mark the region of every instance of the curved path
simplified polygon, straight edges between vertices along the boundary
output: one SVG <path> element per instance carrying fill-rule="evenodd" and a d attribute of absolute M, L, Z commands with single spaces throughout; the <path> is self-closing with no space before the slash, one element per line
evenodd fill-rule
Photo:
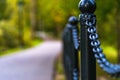
<path fill-rule="evenodd" d="M 53 68 L 54 61 L 56 56 L 61 52 L 61 42 L 57 41 L 49 41 L 45 42 L 33 48 L 27 49 L 29 50 L 24 50 L 11 55 L 0 57 L 0 80 L 52 80 Z"/>

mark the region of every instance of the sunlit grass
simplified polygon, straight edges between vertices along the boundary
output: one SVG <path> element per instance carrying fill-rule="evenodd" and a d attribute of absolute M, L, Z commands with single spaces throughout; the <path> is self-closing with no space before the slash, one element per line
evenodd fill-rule
<path fill-rule="evenodd" d="M 43 42 L 42 40 L 38 39 L 35 40 L 31 42 L 31 46 L 35 46 Z"/>
<path fill-rule="evenodd" d="M 117 52 L 115 48 L 108 46 L 104 48 L 106 49 L 104 50 L 106 55 L 110 58 L 116 58 L 117 56 Z"/>
<path fill-rule="evenodd" d="M 103 52 L 106 56 L 108 59 L 109 60 L 113 62 L 116 62 L 117 60 L 117 52 L 116 48 L 112 46 L 107 46 L 109 45 L 105 46 L 107 45 L 103 46 L 102 45 L 103 51 Z"/>
<path fill-rule="evenodd" d="M 58 60 L 55 60 L 55 73 L 54 80 L 65 80 L 65 76 L 62 62 L 62 58 L 60 57 L 63 55 L 58 56 L 56 59 Z"/>

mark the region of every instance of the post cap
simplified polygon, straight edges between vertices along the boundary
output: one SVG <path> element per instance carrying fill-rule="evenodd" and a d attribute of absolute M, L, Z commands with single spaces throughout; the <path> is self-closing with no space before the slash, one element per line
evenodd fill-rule
<path fill-rule="evenodd" d="M 81 0 L 79 3 L 78 7 L 82 13 L 94 13 L 96 9 L 96 4 L 94 0 Z"/>
<path fill-rule="evenodd" d="M 71 16 L 68 20 L 69 23 L 73 25 L 76 25 L 78 23 L 78 19 L 74 16 Z"/>

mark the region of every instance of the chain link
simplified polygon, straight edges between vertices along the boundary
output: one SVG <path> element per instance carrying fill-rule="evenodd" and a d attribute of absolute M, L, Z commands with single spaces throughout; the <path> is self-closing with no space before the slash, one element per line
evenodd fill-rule
<path fill-rule="evenodd" d="M 90 42 L 91 47 L 92 45 L 92 50 L 94 54 L 96 59 L 97 59 L 97 61 L 101 68 L 109 74 L 116 77 L 120 77 L 120 65 L 116 64 L 112 64 L 108 61 L 103 53 L 103 51 L 101 47 L 100 46 L 100 41 L 98 39 L 98 33 L 97 35 L 95 24 L 96 26 L 96 19 L 95 15 L 88 15 L 88 19 L 87 17 L 85 24 L 87 27 L 87 31 L 89 36 Z"/>
<path fill-rule="evenodd" d="M 73 27 L 72 28 L 72 34 L 74 46 L 76 50 L 79 50 L 80 46 L 79 43 L 80 45 L 80 40 L 78 36 L 78 28 L 79 27 L 75 26 Z"/>

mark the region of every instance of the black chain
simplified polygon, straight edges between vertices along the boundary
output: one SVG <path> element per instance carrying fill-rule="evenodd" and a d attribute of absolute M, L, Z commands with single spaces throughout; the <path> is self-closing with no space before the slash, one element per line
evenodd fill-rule
<path fill-rule="evenodd" d="M 95 24 L 96 26 L 96 18 L 94 14 L 90 15 L 87 15 L 88 18 L 86 19 L 85 24 L 87 28 L 88 36 L 89 34 L 90 43 L 92 47 L 92 50 L 94 54 L 96 59 L 97 59 L 97 61 L 101 68 L 109 74 L 117 77 L 120 77 L 120 65 L 116 64 L 112 64 L 108 61 L 103 53 L 103 51 L 101 47 L 100 46 L 100 41 L 98 39 L 98 33 L 97 35 Z"/>
<path fill-rule="evenodd" d="M 77 26 L 73 26 L 72 30 L 72 34 L 74 46 L 76 50 L 79 50 L 80 46 L 79 43 L 80 45 L 80 40 L 78 36 L 79 36 L 78 33 L 78 27 Z"/>

